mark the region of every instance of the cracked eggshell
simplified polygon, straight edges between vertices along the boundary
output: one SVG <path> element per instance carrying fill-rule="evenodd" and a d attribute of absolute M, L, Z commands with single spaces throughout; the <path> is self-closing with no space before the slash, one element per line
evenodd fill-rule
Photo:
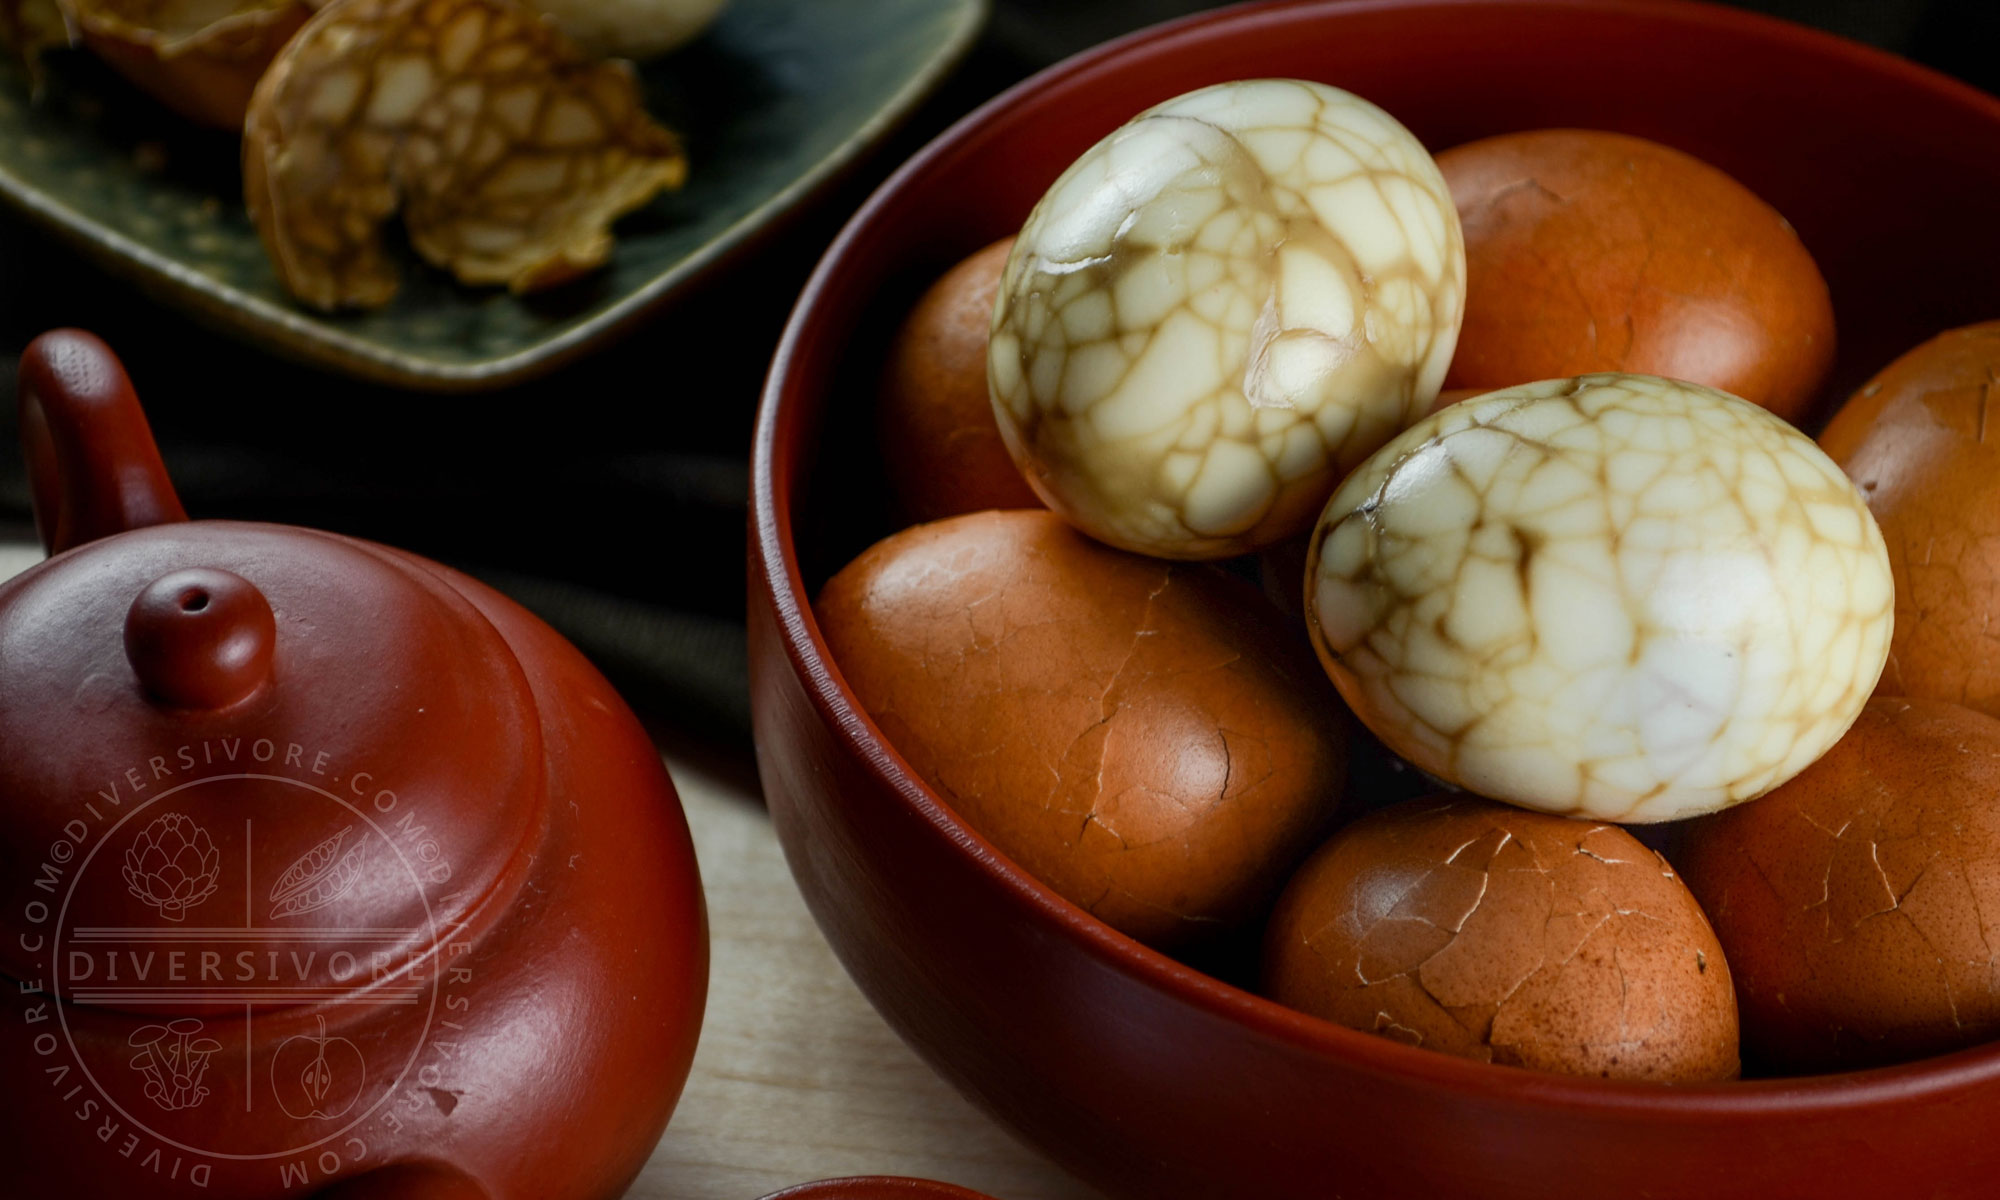
<path fill-rule="evenodd" d="M 1211 567 L 1146 559 L 1101 546 L 1043 510 L 971 514 L 903 531 L 876 545 L 828 582 L 814 609 L 840 672 L 891 745 L 966 823 L 1057 893 L 1138 940 L 1166 950 L 1208 940 L 1259 913 L 1295 863 L 1324 835 L 1343 795 L 1345 748 L 1337 701 L 1313 671 L 1300 669 L 1295 638 L 1248 584 Z"/>
<path fill-rule="evenodd" d="M 1464 257 L 1457 219 L 1438 168 L 1416 138 L 1379 108 L 1339 89 L 1295 80 L 1253 80 L 1202 88 L 1146 111 L 1086 152 L 1052 186 L 1022 228 L 1002 283 L 988 360 L 993 404 L 1009 448 L 1042 499 L 1093 537 L 1138 552 L 1176 559 L 1228 558 L 1305 531 L 1341 475 L 1429 408 L 1451 359 L 1463 305 Z"/>
<path fill-rule="evenodd" d="M 899 329 L 889 353 L 878 410 L 878 430 L 886 471 L 903 510 L 915 520 L 924 521 L 986 509 L 1035 508 L 1042 504 L 1021 475 L 999 434 L 988 393 L 986 367 L 989 332 L 1000 280 L 1013 238 L 995 242 L 954 266 L 925 292 Z"/>
<path fill-rule="evenodd" d="M 1571 820 L 1477 800 L 1433 797 L 1405 802 L 1350 824 L 1311 858 L 1287 887 L 1267 928 L 1263 991 L 1281 1003 L 1353 1028 L 1462 1057 L 1562 1073 L 1659 1082 L 1725 1081 L 1738 1074 L 1738 1025 L 1729 966 L 1703 913 L 1667 862 L 1617 826 Z"/>
<path fill-rule="evenodd" d="M 1646 376 L 1600 375 L 1526 385 L 1464 400 L 1412 427 L 1344 481 L 1316 528 L 1308 570 L 1308 623 L 1323 664 L 1360 719 L 1415 766 L 1470 791 L 1536 809 L 1618 821 L 1663 822 L 1761 796 L 1811 763 L 1847 730 L 1881 674 L 1892 628 L 1892 576 L 1882 537 L 1855 487 L 1812 442 L 1769 412 L 1712 389 Z"/>
<path fill-rule="evenodd" d="M 613 253 L 612 222 L 685 181 L 688 161 L 677 136 L 651 119 L 630 64 L 592 60 L 543 17 L 517 0 L 329 0 L 281 50 L 253 93 L 244 127 L 243 163 L 245 204 L 282 283 L 296 299 L 322 310 L 381 307 L 398 291 L 400 270 L 384 239 L 384 225 L 399 213 L 412 250 L 468 285 L 506 284 L 518 294 L 550 287 L 601 267 Z"/>
<path fill-rule="evenodd" d="M 1897 359 L 1851 398 L 1821 434 L 1820 446 L 1856 481 L 1881 527 L 1895 577 L 1896 627 L 1879 693 L 1939 698 L 2000 717 L 2000 632 L 1991 621 L 2000 604 L 2000 411 L 2000 320 L 1946 332 Z"/>
<path fill-rule="evenodd" d="M 86 47 L 136 86 L 184 117 L 212 128 L 241 132 L 252 93 L 272 60 L 305 23 L 319 4 L 277 0 L 227 0 L 219 4 L 198 0 L 65 0 L 63 11 Z"/>
<path fill-rule="evenodd" d="M 2000 720 L 1943 701 L 1877 697 L 1838 745 L 1794 780 L 1763 799 L 1691 824 L 1675 854 L 1689 885 L 1708 911 L 1736 974 L 1747 1055 L 1781 1069 L 1808 1072 L 1881 1064 L 1945 1052 L 2000 1037 L 2000 926 Z"/>
<path fill-rule="evenodd" d="M 1459 212 L 1466 244 L 1468 296 L 1464 323 L 1446 387 L 1498 388 L 1535 380 L 1609 371 L 1651 374 L 1692 381 L 1730 392 L 1795 421 L 1803 415 L 1831 368 L 1835 345 L 1834 317 L 1826 282 L 1795 231 L 1776 210 L 1728 175 L 1680 151 L 1622 134 L 1587 130 L 1548 130 L 1501 135 L 1450 149 L 1436 158 Z"/>

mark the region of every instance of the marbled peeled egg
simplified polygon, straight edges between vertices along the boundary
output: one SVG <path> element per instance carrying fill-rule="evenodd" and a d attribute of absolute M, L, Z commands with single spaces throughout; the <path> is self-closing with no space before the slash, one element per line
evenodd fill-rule
<path fill-rule="evenodd" d="M 1013 240 L 1005 238 L 978 251 L 948 270 L 924 293 L 900 327 L 888 353 L 878 410 L 878 430 L 886 473 L 905 514 L 922 522 L 990 508 L 1033 508 L 1041 504 L 1016 467 L 1001 438 L 988 396 L 986 367 L 988 338 L 999 282 Z"/>
<path fill-rule="evenodd" d="M 989 385 L 1002 432 L 1027 477 L 1049 505 L 1095 538 L 1142 553 L 1182 559 L 1229 557 L 1305 531 L 1342 473 L 1428 410 L 1450 362 L 1463 307 L 1464 255 L 1457 217 L 1434 162 L 1411 134 L 1379 108 L 1333 87 L 1293 80 L 1255 80 L 1209 87 L 1158 105 L 1106 137 L 1066 171 L 1037 206 L 1018 237 L 1002 283 L 989 352 Z"/>
<path fill-rule="evenodd" d="M 1946 332 L 1903 355 L 1862 388 L 1843 407 L 1821 435 L 1820 445 L 1860 486 L 1888 544 L 1896 582 L 1896 627 L 1881 692 L 1946 699 L 2000 717 L 2000 411 L 2000 320 Z"/>
<path fill-rule="evenodd" d="M 1876 697 L 1843 739 L 1811 768 L 1758 802 L 1692 823 L 1675 855 L 1690 887 L 1709 914 L 1736 975 L 1746 1051 L 1782 1070 L 1817 1071 L 1890 1062 L 1953 1050 L 2000 1036 L 2000 727 L 2000 720 L 1938 700 Z"/>
<path fill-rule="evenodd" d="M 1797 233 L 1775 209 L 1732 177 L 1686 153 L 1639 138 L 1604 131 L 1561 129 L 1506 134 L 1455 147 L 1437 157 L 1460 213 L 1467 247 L 1467 314 L 1446 386 L 1490 388 L 1606 370 L 1661 375 L 1720 388 L 1796 421 L 1808 407 L 1832 364 L 1836 326 L 1827 285 Z"/>
<path fill-rule="evenodd" d="M 1406 1043 L 1480 1060 L 1566 1073 L 1664 1082 L 1724 1080 L 1736 1076 L 1738 1029 L 1729 968 L 1701 909 L 1665 861 L 1617 826 L 1564 819 L 1470 798 L 1425 798 L 1376 812 L 1343 829 L 1302 867 L 1281 898 L 1266 932 L 1264 993 L 1287 1006 Z"/>
<path fill-rule="evenodd" d="M 1208 940 L 1256 916 L 1328 827 L 1343 797 L 1345 730 L 1337 696 L 1298 650 L 1297 636 L 1248 583 L 1207 564 L 1170 563 L 1125 553 L 1092 541 L 1046 510 L 979 512 L 905 530 L 871 548 L 828 581 L 814 609 L 839 671 L 892 746 L 968 825 L 1062 896 L 1132 937 L 1169 950 Z"/>
<path fill-rule="evenodd" d="M 1323 663 L 1359 717 L 1392 747 L 1424 770 L 1480 794 L 1538 809 L 1618 821 L 1657 822 L 1721 808 L 1770 791 L 1818 758 L 1853 721 L 1881 673 L 1892 629 L 1892 584 L 1884 542 L 1857 489 L 1811 441 L 1768 412 L 1715 390 L 1646 376 L 1600 375 L 1526 385 L 1464 400 L 1412 427 L 1346 479 L 1315 531 L 1308 571 L 1308 620 Z"/>

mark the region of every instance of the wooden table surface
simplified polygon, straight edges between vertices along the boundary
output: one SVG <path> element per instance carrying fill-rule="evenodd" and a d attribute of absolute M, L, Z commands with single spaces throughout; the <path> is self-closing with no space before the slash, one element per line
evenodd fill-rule
<path fill-rule="evenodd" d="M 695 763 L 669 749 L 669 763 L 693 829 L 709 906 L 714 966 L 706 1022 L 687 1091 L 660 1146 L 630 1195 L 635 1200 L 751 1200 L 800 1181 L 855 1174 L 901 1174 L 946 1180 L 1009 1200 L 1090 1200 L 1095 1194 L 1022 1146 L 940 1081 L 888 1028 L 846 976 L 813 922 L 787 871 L 748 763 Z"/>
<path fill-rule="evenodd" d="M 814 924 L 789 876 L 757 788 L 753 763 L 670 751 L 667 758 L 696 840 L 711 925 L 712 971 L 707 1016 L 692 1073 L 672 1123 L 627 1200 L 751 1200 L 810 1179 L 865 1174 L 913 1175 L 956 1183 L 1007 1200 L 1092 1200 L 1097 1195 L 1016 1142 L 944 1084 L 892 1033 L 845 974 Z M 41 559 L 34 547 L 0 543 L 0 581 Z"/>

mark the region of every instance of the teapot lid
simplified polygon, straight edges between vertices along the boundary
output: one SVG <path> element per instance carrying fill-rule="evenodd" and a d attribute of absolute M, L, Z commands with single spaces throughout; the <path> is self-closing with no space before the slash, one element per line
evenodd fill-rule
<path fill-rule="evenodd" d="M 201 1014 L 315 1004 L 367 994 L 385 1003 L 422 1003 L 446 946 L 486 920 L 523 876 L 546 817 L 541 723 L 532 687 L 510 645 L 439 568 L 412 555 L 328 533 L 271 525 L 184 520 L 121 367 L 96 338 L 67 331 L 40 339 L 23 359 L 22 408 L 40 525 L 56 556 L 0 588 L 0 897 L 0 971 L 75 1004 L 139 1013 Z"/>

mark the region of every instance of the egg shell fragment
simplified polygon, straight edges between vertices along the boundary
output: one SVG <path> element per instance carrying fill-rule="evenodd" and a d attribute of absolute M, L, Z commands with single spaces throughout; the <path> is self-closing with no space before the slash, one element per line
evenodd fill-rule
<path fill-rule="evenodd" d="M 1094 543 L 1045 510 L 975 513 L 903 531 L 877 544 L 827 582 L 814 609 L 838 670 L 890 744 L 966 824 L 1063 897 L 1134 938 L 1165 949 L 1208 941 L 1259 913 L 1300 858 L 1324 835 L 1341 801 L 1346 761 L 1338 699 L 1298 653 L 1297 639 L 1250 585 L 1208 566 L 1148 560 Z"/>
<path fill-rule="evenodd" d="M 1013 241 L 1009 237 L 991 244 L 951 268 L 924 293 L 899 329 L 889 353 L 878 411 L 878 428 L 885 469 L 903 511 L 918 522 L 992 508 L 1035 508 L 1042 504 L 1021 475 L 1000 436 L 987 390 L 986 360 L 989 331 L 1000 280 Z"/>
<path fill-rule="evenodd" d="M 2000 717 L 2000 563 L 2000 354 L 2000 320 L 1944 333 L 1898 358 L 1852 397 L 1822 432 L 1820 446 L 1857 482 L 1883 532 L 1895 578 L 1897 623 L 1879 693 L 1942 698 Z"/>
<path fill-rule="evenodd" d="M 2000 805 L 2000 720 L 1942 701 L 1877 696 L 1838 745 L 1796 778 L 1766 797 L 1691 824 L 1674 856 L 1711 919 L 1737 976 L 1746 1054 L 1782 1071 L 1812 1072 L 1881 1064 L 1949 1051 L 2000 1037 Z"/>
<path fill-rule="evenodd" d="M 1690 816 L 1763 795 L 1815 760 L 1853 721 L 1882 671 L 1892 627 L 1892 577 L 1881 536 L 1854 486 L 1813 443 L 1770 413 L 1713 389 L 1644 376 L 1600 375 L 1526 385 L 1464 400 L 1412 427 L 1349 477 L 1320 519 L 1308 568 L 1308 620 L 1323 663 L 1356 714 L 1390 746 L 1423 770 L 1479 794 L 1546 811 L 1641 823 Z"/>
<path fill-rule="evenodd" d="M 1700 908 L 1664 859 L 1615 826 L 1533 813 L 1472 798 L 1411 800 L 1363 818 L 1344 829 L 1310 859 L 1288 886 L 1267 929 L 1263 991 L 1278 1002 L 1347 1026 L 1445 1053 L 1546 1071 L 1658 1082 L 1724 1081 L 1738 1074 L 1738 1027 L 1729 966 Z"/>
<path fill-rule="evenodd" d="M 1137 552 L 1182 559 L 1227 557 L 1306 531 L 1340 475 L 1429 408 L 1451 358 L 1463 301 L 1463 251 L 1455 213 L 1434 162 L 1411 134 L 1375 105 L 1332 87 L 1296 80 L 1251 80 L 1203 88 L 1148 110 L 1095 145 L 1059 178 L 1028 218 L 1007 266 L 993 328 L 988 371 L 996 414 L 1008 447 L 1043 500 L 1094 537 Z"/>
<path fill-rule="evenodd" d="M 241 132 L 252 93 L 274 57 L 318 8 L 318 0 L 62 0 L 62 11 L 86 47 L 145 92 L 187 119 L 218 129 Z"/>
<path fill-rule="evenodd" d="M 601 266 L 612 253 L 611 222 L 684 181 L 688 162 L 677 137 L 650 119 L 630 64 L 589 60 L 545 18 L 516 0 L 331 0 L 292 38 L 256 86 L 243 132 L 245 202 L 282 281 L 295 298 L 320 309 L 380 307 L 394 297 L 400 272 L 383 239 L 383 224 L 400 212 L 412 249 L 469 285 L 502 284 L 523 293 L 562 283 Z"/>
<path fill-rule="evenodd" d="M 1660 375 L 1715 386 L 1795 421 L 1802 417 L 1831 368 L 1835 346 L 1834 314 L 1827 285 L 1796 231 L 1775 209 L 1729 175 L 1683 152 L 1635 137 L 1605 131 L 1560 129 L 1505 134 L 1452 148 L 1436 158 L 1461 217 L 1467 252 L 1467 312 L 1446 387 L 1498 388 L 1535 380 L 1611 371 Z"/>

